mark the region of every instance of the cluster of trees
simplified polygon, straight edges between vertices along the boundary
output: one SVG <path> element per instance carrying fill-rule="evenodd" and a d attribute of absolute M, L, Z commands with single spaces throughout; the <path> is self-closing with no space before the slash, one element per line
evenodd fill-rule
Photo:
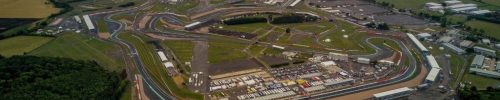
<path fill-rule="evenodd" d="M 121 80 L 117 73 L 111 72 L 105 70 L 95 62 L 89 61 L 74 60 L 67 58 L 44 57 L 28 56 L 15 56 L 8 58 L 0 57 L 0 100 L 26 100 L 36 98 L 36 99 L 53 100 L 84 99 L 103 99 L 107 100 L 112 99 L 118 99 L 128 83 Z"/>
<path fill-rule="evenodd" d="M 385 2 L 378 2 L 379 4 L 385 7 L 387 7 L 392 8 L 396 6 L 394 4 L 390 4 L 390 3 L 383 1 Z"/>
<path fill-rule="evenodd" d="M 229 25 L 234 25 L 245 24 L 254 23 L 267 22 L 267 19 L 263 17 L 243 17 L 239 18 L 235 18 L 226 20 L 223 21 L 224 24 Z"/>
<path fill-rule="evenodd" d="M 375 28 L 381 30 L 390 30 L 390 29 L 389 25 L 385 23 L 379 24 L 377 24 L 372 22 L 365 25 L 366 26 L 369 28 Z"/>
<path fill-rule="evenodd" d="M 135 5 L 135 2 L 128 2 L 128 3 L 117 6 L 119 7 L 123 7 L 121 8 L 133 6 Z"/>
<path fill-rule="evenodd" d="M 290 15 L 287 15 L 274 18 L 273 19 L 271 22 L 273 24 L 280 24 L 297 23 L 308 22 L 312 21 L 316 21 L 318 18 L 313 16 L 301 15 L 294 14 Z"/>
<path fill-rule="evenodd" d="M 465 87 L 461 89 L 459 89 L 458 94 L 461 99 L 468 100 L 500 100 L 500 89 L 496 89 L 488 86 L 486 90 L 479 90 L 474 86 L 470 86 L 472 87 Z"/>

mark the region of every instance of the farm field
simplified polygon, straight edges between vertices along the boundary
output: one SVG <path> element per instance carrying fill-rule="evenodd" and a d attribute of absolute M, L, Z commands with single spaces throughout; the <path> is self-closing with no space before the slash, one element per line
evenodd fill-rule
<path fill-rule="evenodd" d="M 174 93 L 176 97 L 178 97 L 182 99 L 193 99 L 200 100 L 204 98 L 201 94 L 193 93 L 185 86 L 179 85 L 177 85 L 173 78 L 168 76 L 167 70 L 163 66 L 160 61 L 160 59 L 155 52 L 154 49 L 153 45 L 147 43 L 146 39 L 140 36 L 134 35 L 130 33 L 124 33 L 118 36 L 120 37 L 120 38 L 129 42 L 136 47 L 137 51 L 139 55 L 143 65 L 155 81 L 159 83 L 161 88 L 166 89 L 164 90 L 169 90 Z"/>
<path fill-rule="evenodd" d="M 9 57 L 15 55 L 23 55 L 26 51 L 26 53 L 31 51 L 39 47 L 52 40 L 54 38 L 50 37 L 46 37 L 32 36 L 18 36 L 14 37 L 1 40 L 0 41 L 0 55 L 7 57 Z"/>
<path fill-rule="evenodd" d="M 48 3 L 50 1 L 48 0 L 0 0 L 0 9 L 1 15 L 0 13 L 0 18 L 43 18 L 48 16 L 59 11 L 59 9 L 55 8 L 52 4 Z"/>
<path fill-rule="evenodd" d="M 82 34 L 72 33 L 61 33 L 63 34 L 52 41 L 36 49 L 29 53 L 29 55 L 41 56 L 60 57 L 65 57 L 74 59 L 85 60 L 90 60 L 95 61 L 106 68 L 107 70 L 118 71 L 122 69 L 124 65 L 124 62 L 120 52 L 117 46 L 111 43 L 95 39 L 88 36 Z"/>

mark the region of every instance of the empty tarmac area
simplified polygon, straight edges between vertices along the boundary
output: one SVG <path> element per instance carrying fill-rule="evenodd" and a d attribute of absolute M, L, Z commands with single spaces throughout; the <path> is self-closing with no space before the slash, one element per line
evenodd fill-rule
<path fill-rule="evenodd" d="M 311 0 L 310 3 L 312 3 L 316 5 L 323 6 L 331 7 L 334 6 L 349 5 L 358 5 L 369 4 L 369 3 L 364 1 L 358 0 Z"/>
<path fill-rule="evenodd" d="M 384 15 L 374 16 L 375 20 L 378 21 L 384 22 L 388 24 L 397 25 L 420 25 L 427 24 L 427 22 L 423 20 L 419 19 L 406 15 L 395 14 L 393 15 Z"/>
<path fill-rule="evenodd" d="M 260 68 L 260 65 L 255 61 L 251 59 L 235 59 L 237 60 L 228 61 L 220 63 L 210 65 L 210 70 L 209 68 L 210 75 L 217 75 L 234 72 L 250 69 L 253 69 Z"/>
<path fill-rule="evenodd" d="M 390 11 L 386 9 L 375 5 L 361 5 L 357 6 L 351 6 L 343 8 L 337 8 L 343 12 L 345 12 L 355 14 L 361 14 L 368 15 L 373 14 L 386 13 Z"/>

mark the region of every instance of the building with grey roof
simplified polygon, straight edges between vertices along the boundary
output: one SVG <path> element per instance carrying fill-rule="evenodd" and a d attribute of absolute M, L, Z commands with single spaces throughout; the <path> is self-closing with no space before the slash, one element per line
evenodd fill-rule
<path fill-rule="evenodd" d="M 500 72 L 500 62 L 499 60 L 496 64 L 496 66 L 495 70 L 498 72 Z"/>
<path fill-rule="evenodd" d="M 471 62 L 471 67 L 476 68 L 478 68 L 482 67 L 484 62 L 485 56 L 481 55 L 476 55 L 474 58 L 472 64 Z"/>
<path fill-rule="evenodd" d="M 462 40 L 464 41 L 460 42 L 460 46 L 463 47 L 470 48 L 475 45 L 474 44 L 472 41 L 466 40 Z"/>
<path fill-rule="evenodd" d="M 475 46 L 474 49 L 475 52 L 478 53 L 488 56 L 496 57 L 496 51 L 494 50 L 488 49 L 483 47 Z"/>
<path fill-rule="evenodd" d="M 476 11 L 472 11 L 468 13 L 476 15 L 481 15 L 491 13 L 493 12 L 489 10 L 478 10 Z"/>
<path fill-rule="evenodd" d="M 442 45 L 448 49 L 449 49 L 453 52 L 461 55 L 466 53 L 466 51 L 456 46 L 449 43 L 443 43 Z"/>
<path fill-rule="evenodd" d="M 486 70 L 478 68 L 469 68 L 469 72 L 472 73 L 474 73 L 478 75 L 489 77 L 496 78 L 500 78 L 500 73 L 498 72 Z"/>

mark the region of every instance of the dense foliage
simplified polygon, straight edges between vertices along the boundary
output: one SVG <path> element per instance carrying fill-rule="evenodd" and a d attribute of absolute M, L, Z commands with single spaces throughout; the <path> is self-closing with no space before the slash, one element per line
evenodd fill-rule
<path fill-rule="evenodd" d="M 459 89 L 458 94 L 459 97 L 464 100 L 500 100 L 500 89 L 496 89 L 492 87 L 489 87 L 485 90 L 479 90 L 474 86 L 468 87 L 468 86 L 461 89 Z"/>
<path fill-rule="evenodd" d="M 229 25 L 234 25 L 245 24 L 256 23 L 263 22 L 267 22 L 267 19 L 263 17 L 244 17 L 242 18 L 236 18 L 225 20 L 223 22 L 224 24 Z"/>
<path fill-rule="evenodd" d="M 282 24 L 295 23 L 299 23 L 313 21 L 315 21 L 319 18 L 312 16 L 297 15 L 291 14 L 293 15 L 287 15 L 274 18 L 273 19 L 271 22 L 273 24 Z"/>
<path fill-rule="evenodd" d="M 121 84 L 118 74 L 106 71 L 95 62 L 87 61 L 79 61 L 66 58 L 43 57 L 27 56 L 12 56 L 14 57 L 0 59 L 0 100 L 20 100 L 37 99 L 48 100 L 89 99 L 117 99 L 121 91 Z"/>

